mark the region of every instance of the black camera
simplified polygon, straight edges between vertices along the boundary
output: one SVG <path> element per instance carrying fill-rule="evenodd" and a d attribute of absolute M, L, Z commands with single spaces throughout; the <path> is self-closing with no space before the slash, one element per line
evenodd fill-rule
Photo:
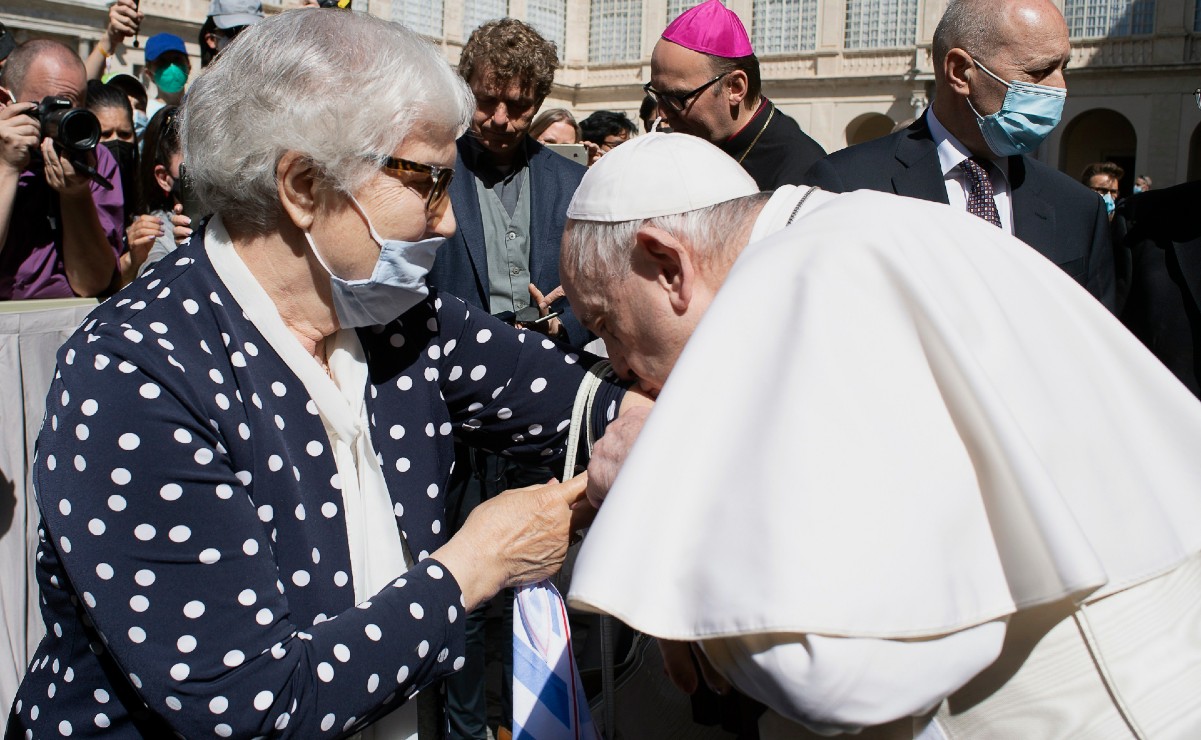
<path fill-rule="evenodd" d="M 70 157 L 74 155 L 82 155 L 94 150 L 99 142 L 101 134 L 101 126 L 96 116 L 87 109 L 74 107 L 70 99 L 56 96 L 46 96 L 38 105 L 36 109 L 29 111 L 29 115 L 40 122 L 41 136 L 52 140 Z"/>

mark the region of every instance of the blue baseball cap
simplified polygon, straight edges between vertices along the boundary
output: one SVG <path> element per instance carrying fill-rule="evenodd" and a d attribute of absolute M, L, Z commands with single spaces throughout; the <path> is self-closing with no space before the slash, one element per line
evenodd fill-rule
<path fill-rule="evenodd" d="M 165 52 L 176 51 L 187 55 L 187 50 L 184 41 L 179 37 L 173 34 L 167 33 L 159 33 L 149 38 L 145 45 L 145 61 L 152 62 Z"/>

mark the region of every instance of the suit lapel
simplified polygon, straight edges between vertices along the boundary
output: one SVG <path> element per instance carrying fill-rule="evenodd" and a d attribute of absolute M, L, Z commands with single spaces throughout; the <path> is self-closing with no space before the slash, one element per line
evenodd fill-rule
<path fill-rule="evenodd" d="M 554 185 L 549 176 L 539 176 L 534 173 L 541 170 L 544 156 L 558 156 L 530 139 L 526 142 L 529 154 L 526 176 L 528 180 L 528 191 L 530 199 L 530 228 L 529 267 L 531 282 L 540 286 L 543 245 L 548 236 L 547 230 L 552 219 L 544 212 L 545 204 L 553 202 L 553 197 L 549 191 Z M 558 252 L 557 244 L 552 247 Z"/>
<path fill-rule="evenodd" d="M 898 141 L 894 155 L 904 168 L 891 178 L 895 194 L 946 204 L 949 202 L 936 148 L 924 116 L 920 120 L 904 131 Z"/>
<path fill-rule="evenodd" d="M 486 302 L 490 289 L 483 223 L 476 188 L 476 179 L 468 169 L 462 156 L 463 148 L 470 145 L 464 138 L 460 138 L 456 160 L 456 177 L 451 181 L 450 191 L 452 207 L 458 231 L 466 246 L 469 259 L 478 285 L 482 290 L 482 296 Z"/>
<path fill-rule="evenodd" d="M 1025 158 L 1021 156 L 1013 156 L 1008 159 L 1009 169 L 1009 180 L 1014 227 L 1014 235 L 1040 252 L 1052 258 L 1055 253 L 1055 231 L 1056 227 L 1054 207 L 1041 196 L 1042 184 L 1026 164 Z"/>

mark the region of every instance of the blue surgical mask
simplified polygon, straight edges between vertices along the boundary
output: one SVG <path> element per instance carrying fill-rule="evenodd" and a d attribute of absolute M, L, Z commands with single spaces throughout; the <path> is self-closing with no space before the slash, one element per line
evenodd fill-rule
<path fill-rule="evenodd" d="M 1134 185 L 1132 189 L 1133 193 L 1136 194 L 1143 192 L 1143 188 L 1142 187 L 1138 185 Z"/>
<path fill-rule="evenodd" d="M 1116 207 L 1115 201 L 1112 195 L 1108 193 L 1101 195 L 1105 203 L 1107 214 L 1112 216 Z"/>
<path fill-rule="evenodd" d="M 333 304 L 341 326 L 345 328 L 386 325 L 429 296 L 429 289 L 425 279 L 433 265 L 437 250 L 446 240 L 442 237 L 434 237 L 415 242 L 382 239 L 374 228 L 368 216 L 357 200 L 351 197 L 351 201 L 366 223 L 372 238 L 380 248 L 380 254 L 371 276 L 365 279 L 347 280 L 334 274 L 317 250 L 310 234 L 305 231 L 305 237 L 318 261 L 330 276 Z"/>
<path fill-rule="evenodd" d="M 134 109 L 134 125 L 135 135 L 140 145 L 145 130 L 148 125 L 149 119 L 145 111 Z"/>
<path fill-rule="evenodd" d="M 969 99 L 968 103 L 975 114 L 982 134 L 991 151 L 998 157 L 1005 157 L 1033 153 L 1060 122 L 1066 97 L 1066 89 L 1019 81 L 1006 82 L 985 67 L 978 61 L 974 61 L 975 66 L 1006 87 L 1008 91 L 998 112 L 984 117 L 979 113 Z"/>

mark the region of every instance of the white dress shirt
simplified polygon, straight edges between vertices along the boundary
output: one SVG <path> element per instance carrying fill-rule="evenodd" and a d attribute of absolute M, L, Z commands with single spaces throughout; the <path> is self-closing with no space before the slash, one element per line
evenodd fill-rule
<path fill-rule="evenodd" d="M 950 206 L 967 211 L 969 185 L 959 164 L 972 157 L 966 147 L 945 128 L 930 109 L 926 115 L 931 134 L 935 142 Z M 1008 158 L 990 158 L 987 169 L 994 191 L 994 198 L 1002 228 L 1010 235 L 1014 234 L 1013 215 L 1008 175 Z"/>

